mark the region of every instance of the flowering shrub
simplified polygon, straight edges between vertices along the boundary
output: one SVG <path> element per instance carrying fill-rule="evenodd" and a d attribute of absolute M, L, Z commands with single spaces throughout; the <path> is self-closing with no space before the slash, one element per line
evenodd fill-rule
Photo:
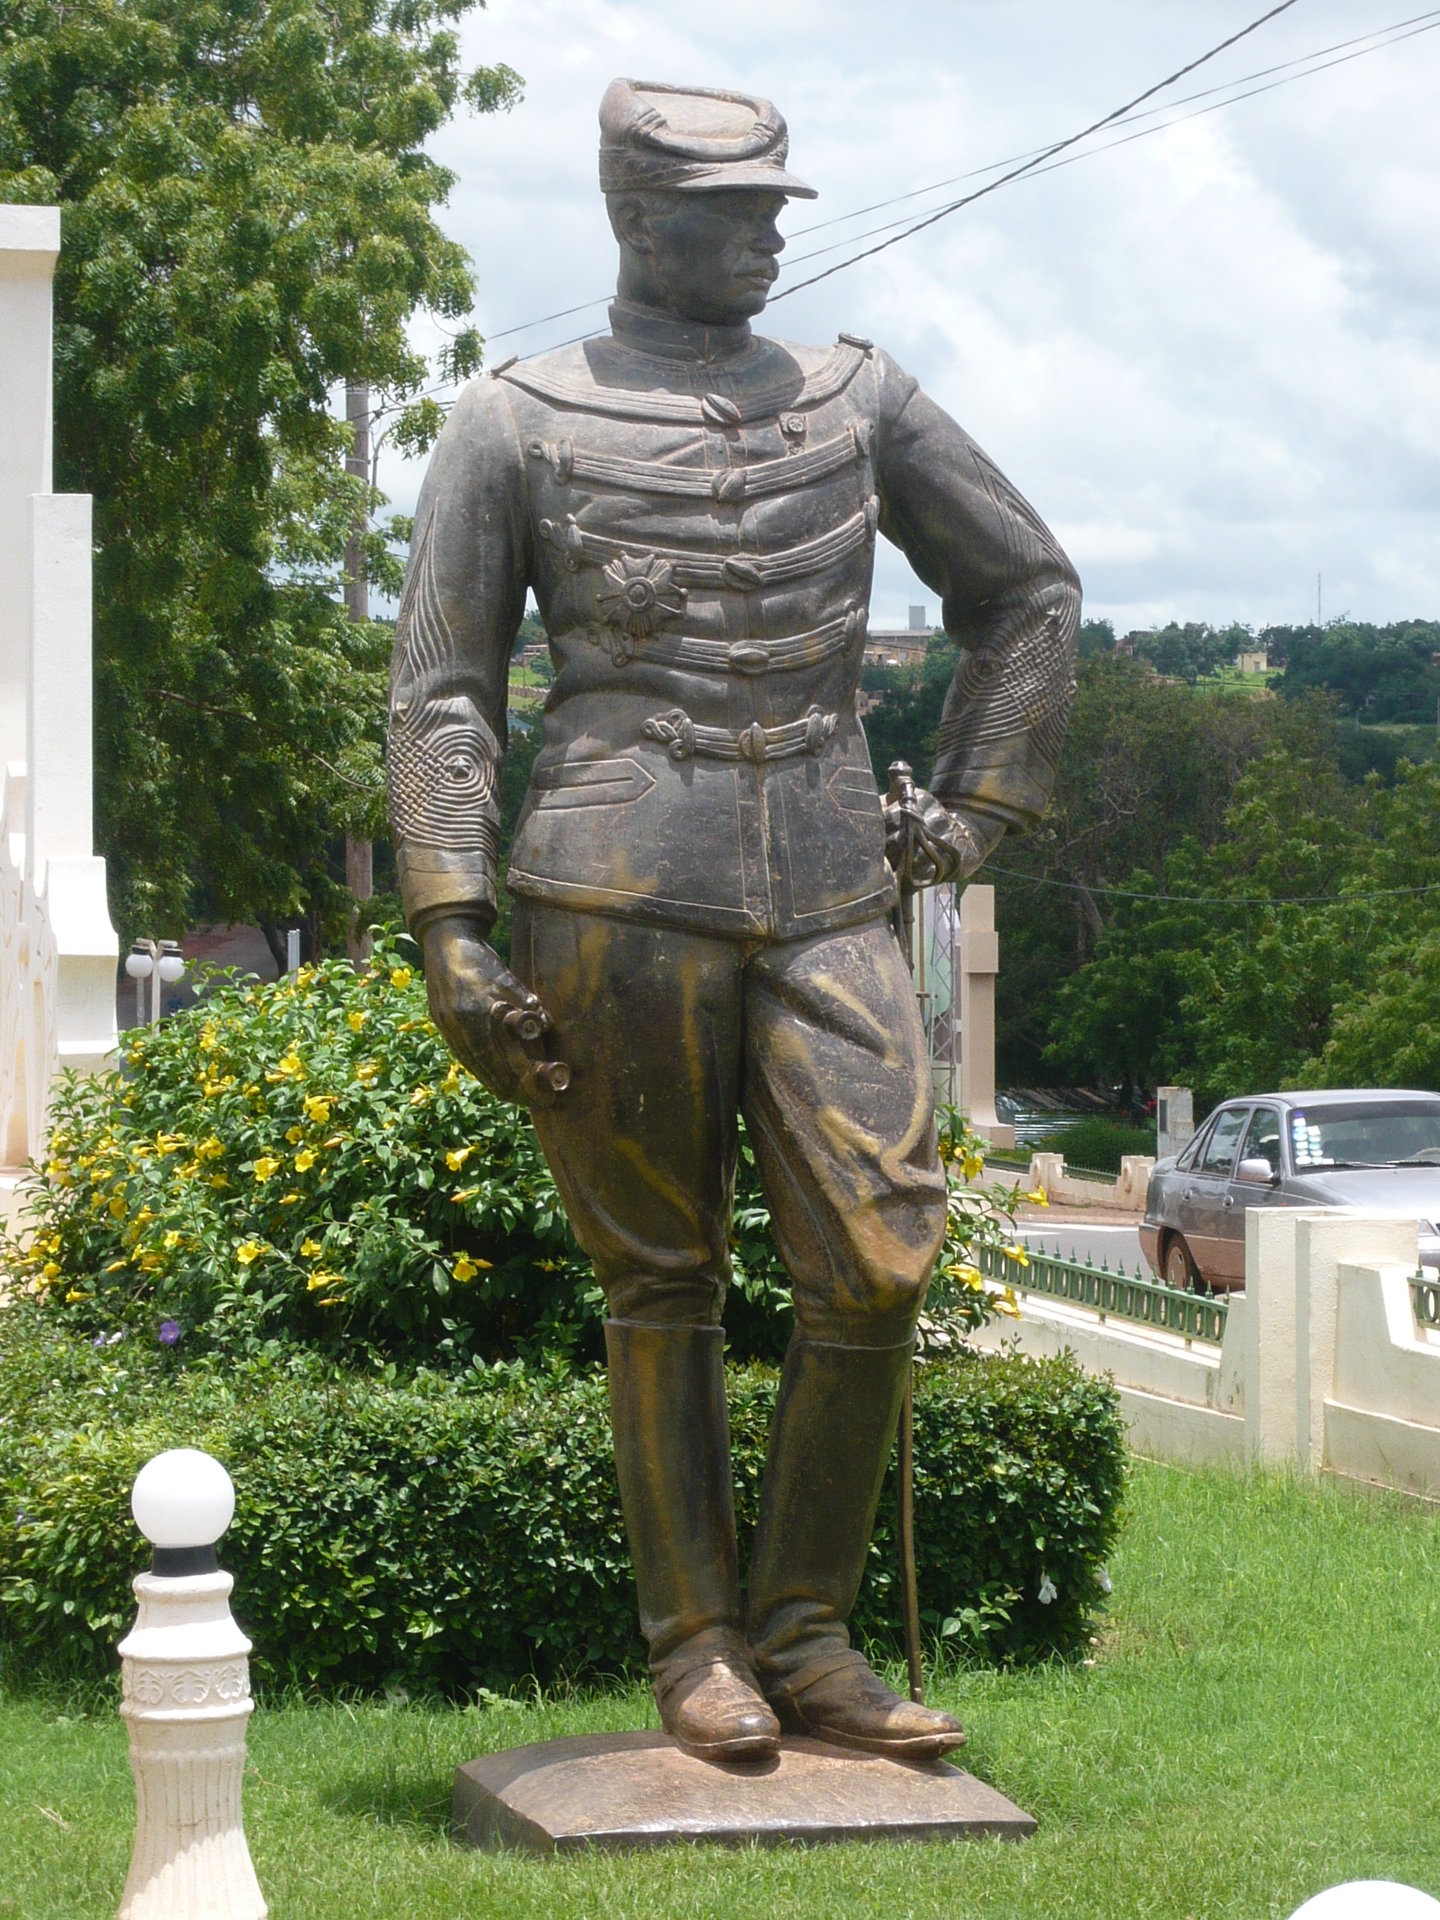
<path fill-rule="evenodd" d="M 368 1344 L 396 1357 L 431 1362 L 573 1340 L 588 1316 L 589 1267 L 575 1244 L 526 1115 L 495 1100 L 452 1059 L 426 1013 L 423 985 L 399 948 L 385 948 L 363 973 L 340 961 L 302 970 L 272 985 L 223 983 L 193 1011 L 129 1036 L 122 1074 L 64 1083 L 58 1093 L 49 1153 L 28 1195 L 33 1234 L 21 1267 L 49 1306 L 101 1338 L 121 1329 L 189 1353 L 201 1345 L 241 1351 L 279 1334 L 334 1350 Z"/>
<path fill-rule="evenodd" d="M 338 1353 L 367 1347 L 408 1364 L 462 1366 L 474 1355 L 599 1353 L 600 1294 L 570 1230 L 526 1113 L 498 1101 L 453 1060 L 427 1014 L 423 984 L 405 956 L 408 946 L 383 946 L 363 973 L 341 960 L 307 968 L 270 985 L 222 982 L 191 1012 L 129 1035 L 122 1074 L 64 1083 L 56 1096 L 49 1159 L 36 1171 L 28 1199 L 34 1231 L 27 1250 L 5 1256 L 50 1309 L 96 1340 L 124 1330 L 186 1358 L 203 1348 L 245 1353 L 278 1336 Z M 981 1183 L 984 1150 L 951 1114 L 941 1126 L 941 1150 L 951 1171 L 949 1232 L 921 1335 L 926 1347 L 944 1350 L 996 1310 L 1014 1311 L 1014 1294 L 981 1280 L 978 1245 L 1003 1245 L 1020 1262 L 1011 1215 L 1015 1194 Z M 775 1251 L 752 1157 L 742 1139 L 733 1240 L 735 1282 L 726 1324 L 741 1357 L 777 1358 L 789 1333 L 788 1279 Z"/>

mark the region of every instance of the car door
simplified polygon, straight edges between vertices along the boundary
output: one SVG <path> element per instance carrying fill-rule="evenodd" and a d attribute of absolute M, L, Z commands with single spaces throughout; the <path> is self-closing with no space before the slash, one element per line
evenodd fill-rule
<path fill-rule="evenodd" d="M 1227 1249 L 1226 1202 L 1238 1150 L 1251 1111 L 1249 1103 L 1219 1110 L 1205 1142 L 1181 1188 L 1178 1209 L 1178 1223 L 1196 1267 L 1207 1285 L 1229 1287 L 1235 1284 L 1230 1268 L 1234 1250 Z M 1240 1266 L 1243 1274 L 1243 1243 Z"/>
<path fill-rule="evenodd" d="M 1277 1184 L 1267 1186 L 1235 1178 L 1232 1171 L 1223 1205 L 1221 1234 L 1224 1277 L 1231 1286 L 1243 1286 L 1245 1274 L 1245 1212 L 1251 1208 L 1283 1205 L 1279 1179 L 1282 1169 L 1282 1123 L 1278 1108 L 1259 1103 L 1252 1112 L 1235 1164 L 1236 1169 L 1247 1160 L 1265 1160 Z"/>

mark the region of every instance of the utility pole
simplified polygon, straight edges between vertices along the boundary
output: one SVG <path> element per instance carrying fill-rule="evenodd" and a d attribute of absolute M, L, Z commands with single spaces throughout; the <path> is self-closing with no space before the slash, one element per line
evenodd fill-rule
<path fill-rule="evenodd" d="M 368 381 L 346 382 L 346 417 L 353 430 L 353 443 L 346 457 L 346 473 L 369 486 L 371 405 Z M 368 589 L 360 540 L 368 526 L 363 510 L 345 555 L 345 605 L 351 622 L 368 620 Z M 357 903 L 368 902 L 373 896 L 373 842 L 368 838 L 358 838 L 347 831 L 345 838 L 346 885 Z M 347 931 L 347 945 L 351 961 L 358 966 L 370 956 L 371 939 L 364 927 L 362 907 L 358 904 Z"/>

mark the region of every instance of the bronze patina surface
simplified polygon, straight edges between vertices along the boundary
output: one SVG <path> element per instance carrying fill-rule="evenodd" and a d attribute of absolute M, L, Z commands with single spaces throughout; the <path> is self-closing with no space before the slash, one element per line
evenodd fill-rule
<path fill-rule="evenodd" d="M 563 1739 L 489 1755 L 457 1769 L 452 1807 L 454 1835 L 468 1845 L 545 1852 L 583 1847 L 638 1848 L 683 1841 L 741 1845 L 823 1842 L 863 1838 L 921 1840 L 1029 1836 L 1035 1821 L 991 1787 L 943 1761 L 917 1767 L 873 1754 L 847 1753 L 805 1738 L 784 1741 L 778 1755 L 759 1765 L 707 1765 L 678 1750 L 663 1734 L 638 1732 Z"/>
<path fill-rule="evenodd" d="M 890 914 L 898 864 L 914 886 L 971 874 L 1006 831 L 1039 818 L 1054 778 L 1072 690 L 1079 582 L 1046 526 L 969 437 L 873 343 L 846 333 L 827 349 L 783 344 L 751 333 L 775 276 L 785 197 L 810 191 L 788 171 L 784 120 L 769 103 L 733 93 L 615 81 L 601 105 L 601 177 L 621 264 L 609 335 L 495 369 L 465 388 L 437 445 L 421 496 L 394 651 L 389 764 L 394 835 L 408 920 L 423 945 L 432 1011 L 455 1051 L 498 1095 L 527 1103 L 577 1234 L 604 1289 L 617 1467 L 658 1704 L 668 1733 L 709 1761 L 773 1756 L 781 1729 L 909 1759 L 937 1757 L 964 1738 L 954 1720 L 894 1696 L 850 1645 L 847 1631 L 946 1206 L 922 1030 Z M 744 1604 L 740 1590 L 720 1353 L 739 1113 L 752 1141 L 796 1304 Z M 856 708 L 876 541 L 883 533 L 939 595 L 958 654 L 929 791 L 882 804 Z M 508 660 L 529 591 L 537 598 L 556 668 L 538 757 L 508 867 L 516 907 L 509 967 L 491 950 Z"/>

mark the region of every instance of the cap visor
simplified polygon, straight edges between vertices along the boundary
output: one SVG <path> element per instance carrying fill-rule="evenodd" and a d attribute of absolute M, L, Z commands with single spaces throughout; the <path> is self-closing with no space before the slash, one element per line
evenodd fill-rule
<path fill-rule="evenodd" d="M 819 197 L 818 191 L 783 169 L 758 163 L 739 162 L 721 165 L 698 177 L 692 177 L 674 190 L 687 193 L 751 188 L 782 193 L 788 197 L 814 199 Z"/>

